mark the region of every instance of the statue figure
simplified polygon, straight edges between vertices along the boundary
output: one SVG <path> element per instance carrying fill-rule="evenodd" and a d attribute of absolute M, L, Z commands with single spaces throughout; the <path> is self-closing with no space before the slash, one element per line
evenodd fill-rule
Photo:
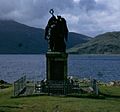
<path fill-rule="evenodd" d="M 49 46 L 49 48 L 52 52 L 54 49 L 54 44 L 53 39 L 55 35 L 54 35 L 56 24 L 56 17 L 54 15 L 54 10 L 52 9 L 48 12 L 51 12 L 49 13 L 53 15 L 52 16 L 49 20 L 47 25 L 45 29 L 45 39 L 48 40 Z"/>
<path fill-rule="evenodd" d="M 55 17 L 54 14 L 54 10 L 52 9 L 48 12 L 51 12 L 49 13 L 53 15 L 52 16 L 49 20 L 47 25 L 45 29 L 45 39 L 48 40 L 49 45 L 49 49 L 52 51 L 59 52 L 65 52 L 66 48 L 66 44 L 65 42 L 67 41 L 68 35 L 68 30 L 66 22 L 66 20 L 60 16 Z"/>

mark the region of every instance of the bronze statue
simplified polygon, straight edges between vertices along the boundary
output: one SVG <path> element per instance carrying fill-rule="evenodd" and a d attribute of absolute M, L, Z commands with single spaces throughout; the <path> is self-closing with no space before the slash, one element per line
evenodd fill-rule
<path fill-rule="evenodd" d="M 65 52 L 66 48 L 66 43 L 68 36 L 68 30 L 66 22 L 66 20 L 60 16 L 55 17 L 54 14 L 54 10 L 52 9 L 48 12 L 51 12 L 49 13 L 53 15 L 52 16 L 49 20 L 47 25 L 45 29 L 45 39 L 48 40 L 49 45 L 49 49 L 53 52 Z"/>

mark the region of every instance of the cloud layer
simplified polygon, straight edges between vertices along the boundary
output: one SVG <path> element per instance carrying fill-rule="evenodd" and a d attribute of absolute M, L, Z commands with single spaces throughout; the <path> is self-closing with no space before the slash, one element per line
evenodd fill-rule
<path fill-rule="evenodd" d="M 31 26 L 44 28 L 47 23 L 47 22 L 51 15 L 48 13 L 49 9 L 54 8 L 56 16 L 57 14 L 61 15 L 66 18 L 68 25 L 70 31 L 73 31 L 91 36 L 95 36 L 95 35 L 109 31 L 120 31 L 120 20 L 119 22 L 120 14 L 120 0 L 0 0 L 0 19 L 12 19 L 17 21 Z"/>

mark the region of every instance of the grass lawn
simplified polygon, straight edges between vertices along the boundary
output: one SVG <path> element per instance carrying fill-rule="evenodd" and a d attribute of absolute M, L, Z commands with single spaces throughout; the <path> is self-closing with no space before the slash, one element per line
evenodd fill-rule
<path fill-rule="evenodd" d="M 120 96 L 120 87 L 118 86 L 99 86 L 100 91 L 103 93 L 110 95 L 116 96 Z"/>
<path fill-rule="evenodd" d="M 120 99 L 118 98 L 111 98 L 99 99 L 81 98 L 64 97 L 60 96 L 41 96 L 27 97 L 15 98 L 11 98 L 12 92 L 12 87 L 1 90 L 0 88 L 0 112 L 120 112 Z M 104 93 L 106 90 L 104 87 L 103 89 Z M 118 88 L 119 90 L 120 88 L 120 87 Z M 116 91 L 116 90 L 117 89 L 113 90 Z M 102 91 L 102 86 L 101 89 Z"/>

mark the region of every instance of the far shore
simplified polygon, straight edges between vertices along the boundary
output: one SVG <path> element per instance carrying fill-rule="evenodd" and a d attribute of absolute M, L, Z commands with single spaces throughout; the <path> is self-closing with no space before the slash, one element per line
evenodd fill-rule
<path fill-rule="evenodd" d="M 82 54 L 72 53 L 68 53 L 68 55 L 74 55 L 87 56 L 120 56 L 120 54 Z M 46 53 L 0 53 L 0 55 L 46 55 L 47 51 Z"/>
<path fill-rule="evenodd" d="M 120 56 L 120 54 L 80 54 L 72 53 L 74 54 L 70 53 L 68 54 L 70 55 L 74 55 L 87 56 Z"/>

